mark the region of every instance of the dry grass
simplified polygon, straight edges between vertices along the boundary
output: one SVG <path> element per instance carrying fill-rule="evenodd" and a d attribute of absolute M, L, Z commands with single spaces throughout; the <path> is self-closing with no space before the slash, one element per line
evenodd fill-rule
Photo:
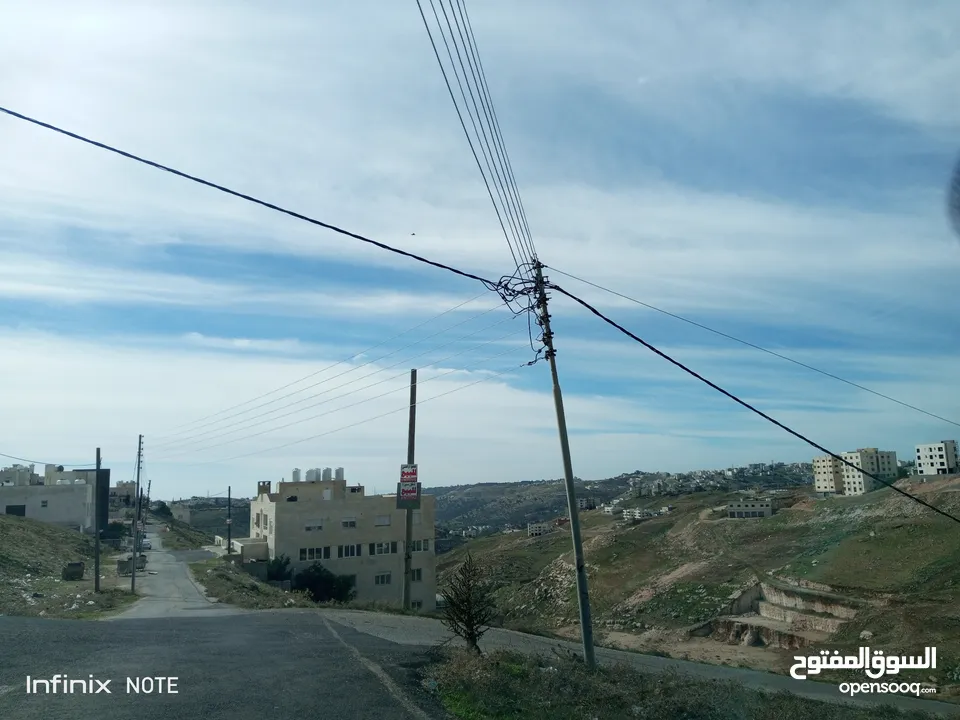
<path fill-rule="evenodd" d="M 242 608 L 258 610 L 297 607 L 317 607 L 315 603 L 302 592 L 287 592 L 260 581 L 231 563 L 217 558 L 189 564 L 190 569 L 199 584 L 203 586 L 208 596 L 216 599 L 220 602 Z"/>
<path fill-rule="evenodd" d="M 214 537 L 187 524 L 170 517 L 150 516 L 153 522 L 169 527 L 169 531 L 159 533 L 165 550 L 186 550 L 199 549 L 206 545 L 214 545 Z"/>
<path fill-rule="evenodd" d="M 101 593 L 94 592 L 94 540 L 77 532 L 27 518 L 0 515 L 0 615 L 82 618 L 96 618 L 123 608 L 135 599 L 129 592 L 129 582 L 115 576 L 115 555 L 103 550 L 101 558 Z M 79 561 L 86 562 L 84 579 L 77 581 L 61 581 L 61 570 L 66 563 Z"/>
<path fill-rule="evenodd" d="M 481 657 L 460 651 L 448 654 L 445 661 L 426 670 L 425 685 L 436 690 L 445 708 L 459 720 L 621 720 L 628 718 L 648 720 L 927 720 L 936 716 L 923 713 L 903 712 L 890 707 L 863 708 L 812 701 L 788 694 L 763 694 L 738 684 L 695 680 L 672 674 L 647 675 L 625 666 L 603 668 L 592 674 L 577 660 L 556 658 L 548 661 L 512 652 L 497 652 Z"/>

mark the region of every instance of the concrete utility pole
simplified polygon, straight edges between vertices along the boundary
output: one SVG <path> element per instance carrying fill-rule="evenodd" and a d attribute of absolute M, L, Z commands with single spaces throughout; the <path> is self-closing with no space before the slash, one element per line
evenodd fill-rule
<path fill-rule="evenodd" d="M 228 513 L 227 522 L 227 553 L 228 555 L 232 553 L 232 511 L 231 490 L 231 486 L 228 486 L 228 505 L 227 509 Z"/>
<path fill-rule="evenodd" d="M 411 609 L 412 556 L 412 538 L 413 510 L 408 506 L 405 511 L 405 532 L 403 588 L 402 603 L 404 609 Z M 417 369 L 412 369 L 410 379 L 410 399 L 408 431 L 407 465 L 415 465 L 416 402 Z"/>
<path fill-rule="evenodd" d="M 131 568 L 131 593 L 135 594 L 136 576 L 136 568 L 138 557 L 140 541 L 139 536 L 140 512 L 140 486 L 142 459 L 143 435 L 139 435 L 136 472 L 135 507 L 135 516 L 133 526 L 133 554 Z"/>
<path fill-rule="evenodd" d="M 98 446 L 96 450 L 96 468 L 94 488 L 95 502 L 94 518 L 95 522 L 95 561 L 94 565 L 95 579 L 95 592 L 100 593 L 100 574 L 101 546 L 101 526 L 103 522 L 101 504 L 101 450 Z"/>
<path fill-rule="evenodd" d="M 554 346 L 547 304 L 545 280 L 542 272 L 543 266 L 539 261 L 535 261 L 537 305 L 543 328 L 543 339 L 552 377 L 553 391 L 561 448 L 570 523 L 576 569 L 576 582 L 577 586 L 584 661 L 588 669 L 595 669 L 595 660 L 590 603 L 577 504 L 568 434 L 561 391 L 555 359 L 556 353 Z"/>

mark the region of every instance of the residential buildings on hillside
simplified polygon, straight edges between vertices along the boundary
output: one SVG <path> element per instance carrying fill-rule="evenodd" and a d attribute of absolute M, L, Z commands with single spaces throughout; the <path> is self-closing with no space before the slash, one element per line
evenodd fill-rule
<path fill-rule="evenodd" d="M 839 457 L 847 462 L 828 455 L 813 458 L 814 491 L 819 493 L 841 495 L 862 495 L 875 489 L 878 485 L 871 475 L 884 479 L 895 480 L 898 476 L 898 463 L 895 451 L 883 451 L 876 448 L 862 448 L 855 451 L 840 453 Z"/>
<path fill-rule="evenodd" d="M 42 476 L 35 472 L 35 465 L 15 465 L 0 470 L 0 510 L 5 514 L 25 517 L 85 532 L 92 532 L 95 520 L 95 470 L 86 471 L 82 470 L 64 471 L 63 466 L 47 465 Z"/>
<path fill-rule="evenodd" d="M 404 565 L 405 511 L 397 509 L 396 495 L 367 496 L 362 485 L 348 486 L 345 480 L 333 478 L 279 483 L 274 493 L 270 481 L 258 483 L 257 496 L 250 503 L 250 538 L 233 539 L 233 548 L 241 554 L 242 561 L 264 561 L 286 555 L 294 572 L 301 571 L 318 562 L 335 574 L 353 576 L 358 600 L 399 605 L 402 599 Z M 421 509 L 412 511 L 413 524 L 411 601 L 414 609 L 434 610 L 436 603 L 436 558 L 433 546 L 435 538 L 435 504 L 433 495 L 421 495 Z"/>
<path fill-rule="evenodd" d="M 960 472 L 960 463 L 958 463 L 958 445 L 956 440 L 943 440 L 936 443 L 916 445 L 916 475 L 956 474 Z"/>

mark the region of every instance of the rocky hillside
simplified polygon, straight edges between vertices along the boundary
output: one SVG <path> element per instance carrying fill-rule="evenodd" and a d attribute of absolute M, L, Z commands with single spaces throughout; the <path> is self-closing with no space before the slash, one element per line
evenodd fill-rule
<path fill-rule="evenodd" d="M 437 522 L 455 528 L 461 528 L 478 525 L 502 526 L 506 524 L 525 527 L 526 523 L 541 521 L 566 513 L 567 505 L 564 485 L 560 480 L 511 483 L 488 483 L 460 486 L 430 487 L 427 492 L 436 497 Z M 629 482 L 625 477 L 593 482 L 576 482 L 577 497 L 593 497 L 598 503 L 607 502 L 620 495 L 629 488 Z"/>
<path fill-rule="evenodd" d="M 626 526 L 597 511 L 583 513 L 584 541 L 594 621 L 601 634 L 622 639 L 629 647 L 632 637 L 668 636 L 689 646 L 691 628 L 731 612 L 731 604 L 745 590 L 774 575 L 784 582 L 828 589 L 840 601 L 863 608 L 832 637 L 835 642 L 858 644 L 862 632 L 870 633 L 872 647 L 888 647 L 899 655 L 923 644 L 936 645 L 945 662 L 960 665 L 960 534 L 955 523 L 886 488 L 863 497 L 811 500 L 799 497 L 771 518 L 738 520 L 725 518 L 725 495 L 701 493 L 676 498 L 674 512 Z M 568 531 L 531 539 L 520 533 L 473 540 L 441 558 L 441 579 L 470 550 L 498 582 L 497 597 L 507 625 L 562 633 L 576 632 L 577 607 Z M 935 506 L 960 514 L 960 479 L 903 485 Z M 788 601 L 775 598 L 763 606 L 768 615 L 792 621 L 797 612 L 777 605 Z M 774 620 L 761 618 L 752 622 L 770 625 Z M 663 505 L 663 499 L 647 502 L 650 507 Z"/>

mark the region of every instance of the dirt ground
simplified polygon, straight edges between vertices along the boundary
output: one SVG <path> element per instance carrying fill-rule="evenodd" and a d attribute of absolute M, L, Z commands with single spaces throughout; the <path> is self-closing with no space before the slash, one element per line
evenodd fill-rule
<path fill-rule="evenodd" d="M 650 631 L 640 634 L 610 631 L 600 631 L 601 645 L 609 648 L 640 652 L 659 652 L 678 659 L 779 672 L 785 669 L 792 655 L 781 649 L 734 645 L 730 645 L 707 638 L 684 638 L 682 631 Z M 556 633 L 564 638 L 579 639 L 579 626 L 557 628 Z"/>

